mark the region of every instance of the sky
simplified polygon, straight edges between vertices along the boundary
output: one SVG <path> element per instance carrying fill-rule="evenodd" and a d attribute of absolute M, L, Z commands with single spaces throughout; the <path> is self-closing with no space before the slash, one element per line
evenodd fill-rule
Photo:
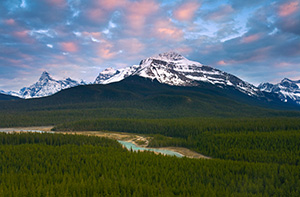
<path fill-rule="evenodd" d="M 17 91 L 24 86 L 28 86 L 36 82 L 43 71 L 48 71 L 55 79 L 69 78 L 93 82 L 99 73 L 107 67 L 120 68 L 138 64 L 143 59 L 160 53 L 172 51 L 178 52 L 187 58 L 233 74 L 244 80 L 256 85 L 262 82 L 279 83 L 284 77 L 300 81 L 300 0 L 254 0 L 248 1 L 234 0 L 118 0 L 1 0 L 0 5 L 0 90 L 10 90 Z"/>

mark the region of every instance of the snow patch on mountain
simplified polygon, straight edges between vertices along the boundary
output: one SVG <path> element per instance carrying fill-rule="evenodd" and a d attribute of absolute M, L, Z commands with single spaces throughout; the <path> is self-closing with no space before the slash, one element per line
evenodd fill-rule
<path fill-rule="evenodd" d="M 95 79 L 94 84 L 107 84 L 120 81 L 127 77 L 132 75 L 139 67 L 138 65 L 132 65 L 134 66 L 118 69 L 117 70 L 113 68 L 108 68 L 103 71 L 99 73 L 98 77 Z"/>
<path fill-rule="evenodd" d="M 0 90 L 0 93 L 13 96 L 20 97 L 19 94 L 19 93 L 12 91 L 8 91 Z"/>

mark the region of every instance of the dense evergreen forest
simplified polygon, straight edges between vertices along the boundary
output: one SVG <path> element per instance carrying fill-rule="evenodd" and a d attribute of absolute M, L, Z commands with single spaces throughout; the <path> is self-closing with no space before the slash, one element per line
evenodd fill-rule
<path fill-rule="evenodd" d="M 97 137 L 77 136 L 57 134 L 34 134 L 30 133 L 16 134 L 10 134 L 0 133 L 0 196 L 173 196 L 177 195 L 182 196 L 300 196 L 300 169 L 299 165 L 237 161 L 218 159 L 207 160 L 182 158 L 158 155 L 148 152 L 133 152 L 123 149 L 116 141 Z"/>
<path fill-rule="evenodd" d="M 283 164 L 300 165 L 300 118 L 204 118 L 184 118 L 182 119 L 138 119 L 107 119 L 87 120 L 62 124 L 57 126 L 52 130 L 77 131 L 110 130 L 110 131 L 129 132 L 152 135 L 153 138 L 149 145 L 153 147 L 172 146 L 186 147 L 208 156 L 215 158 L 254 162 L 276 163 Z"/>

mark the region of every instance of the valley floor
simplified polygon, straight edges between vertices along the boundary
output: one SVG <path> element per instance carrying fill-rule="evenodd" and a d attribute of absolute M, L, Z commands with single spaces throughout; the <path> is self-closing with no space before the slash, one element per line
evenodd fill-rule
<path fill-rule="evenodd" d="M 72 132 L 58 131 L 53 132 L 56 133 L 67 134 L 78 135 L 82 135 L 93 136 L 110 138 L 111 139 L 124 141 L 132 143 L 139 147 L 147 148 L 151 148 L 152 147 L 148 147 L 149 141 L 152 137 L 146 136 L 138 135 L 130 133 L 121 132 L 105 131 L 80 131 Z M 211 159 L 211 157 L 208 157 L 191 150 L 187 148 L 181 147 L 165 147 L 161 148 L 157 148 L 155 149 L 168 150 L 179 153 L 184 156 L 189 158 L 204 159 Z M 9 133 L 12 132 L 27 132 L 34 131 L 51 132 L 52 126 L 41 126 L 37 127 L 27 127 L 5 128 L 0 128 L 0 132 L 4 131 Z"/>

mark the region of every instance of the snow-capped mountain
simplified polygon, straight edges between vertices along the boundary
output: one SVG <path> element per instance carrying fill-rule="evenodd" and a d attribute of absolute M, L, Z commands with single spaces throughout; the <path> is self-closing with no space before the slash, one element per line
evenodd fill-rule
<path fill-rule="evenodd" d="M 195 86 L 199 85 L 199 82 L 205 82 L 210 83 L 216 85 L 221 88 L 226 86 L 230 86 L 235 88 L 240 91 L 250 96 L 263 96 L 260 90 L 254 86 L 248 83 L 243 81 L 235 76 L 214 68 L 207 66 L 201 64 L 201 63 L 189 60 L 177 53 L 173 52 L 168 52 L 142 60 L 138 66 L 134 66 L 118 70 L 111 69 L 107 69 L 100 73 L 95 82 L 102 84 L 105 84 L 119 81 L 127 77 L 132 75 L 136 75 L 154 80 L 155 79 L 162 83 L 163 83 L 175 86 Z"/>
<path fill-rule="evenodd" d="M 277 94 L 280 99 L 284 102 L 295 102 L 295 103 L 300 105 L 300 80 L 296 81 L 291 80 L 286 78 L 284 78 L 280 83 L 276 84 L 267 83 L 263 83 L 258 86 L 258 88 L 262 91 L 270 93 L 274 93 Z"/>
<path fill-rule="evenodd" d="M 18 94 L 19 97 L 28 99 L 29 98 L 35 98 L 48 96 L 54 94 L 60 90 L 76 86 L 86 84 L 82 81 L 80 83 L 76 81 L 69 78 L 62 80 L 56 80 L 51 77 L 48 72 L 44 71 L 38 81 L 34 84 L 29 87 L 25 87 L 20 90 Z"/>

